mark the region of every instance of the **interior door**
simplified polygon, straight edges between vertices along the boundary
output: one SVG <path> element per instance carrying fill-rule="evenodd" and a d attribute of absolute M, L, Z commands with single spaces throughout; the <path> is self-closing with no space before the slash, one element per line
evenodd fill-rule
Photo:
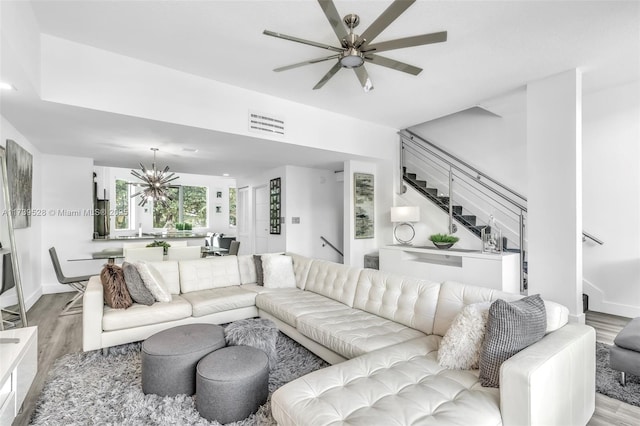
<path fill-rule="evenodd" d="M 260 187 L 256 187 L 254 191 L 255 208 L 254 215 L 254 240 L 255 253 L 266 253 L 270 250 L 268 249 L 269 227 L 269 191 L 267 186 L 262 186 Z"/>

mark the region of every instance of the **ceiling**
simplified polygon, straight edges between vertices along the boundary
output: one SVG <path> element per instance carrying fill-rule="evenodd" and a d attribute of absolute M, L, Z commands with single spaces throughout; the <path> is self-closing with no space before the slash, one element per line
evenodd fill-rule
<path fill-rule="evenodd" d="M 525 83 L 573 68 L 583 69 L 584 91 L 593 91 L 637 80 L 640 74 L 640 2 L 591 1 L 417 1 L 375 40 L 381 41 L 444 30 L 448 31 L 448 42 L 385 52 L 385 56 L 425 69 L 417 77 L 371 64 L 366 67 L 376 89 L 368 93 L 363 92 L 353 71 L 342 70 L 320 90 L 311 90 L 332 65 L 329 61 L 275 74 L 273 68 L 328 55 L 326 50 L 261 35 L 265 29 L 336 46 L 337 40 L 317 1 L 64 1 L 48 0 L 31 2 L 41 32 L 248 89 L 400 129 L 490 101 L 495 97 L 523 88 Z M 345 157 L 335 153 L 246 138 L 182 126 L 43 102 L 36 99 L 13 101 L 5 96 L 2 101 L 3 115 L 43 152 L 93 157 L 98 164 L 134 167 L 141 156 L 124 165 L 123 159 L 104 148 L 105 142 L 149 156 L 149 146 L 159 138 L 181 138 L 190 140 L 193 147 L 203 149 L 197 153 L 172 153 L 172 169 L 197 173 L 242 175 L 284 164 L 338 168 Z M 334 1 L 341 16 L 354 12 L 361 17 L 361 33 L 392 1 Z M 256 153 L 256 164 L 233 156 L 239 143 Z M 216 149 L 205 150 L 215 141 Z"/>

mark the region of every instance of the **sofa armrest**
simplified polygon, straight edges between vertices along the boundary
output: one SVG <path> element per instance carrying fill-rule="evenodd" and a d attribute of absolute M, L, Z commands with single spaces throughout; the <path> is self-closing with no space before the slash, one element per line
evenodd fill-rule
<path fill-rule="evenodd" d="M 101 338 L 102 332 L 102 324 L 104 305 L 103 287 L 99 276 L 92 276 L 89 281 L 83 296 L 83 350 L 88 351 L 102 348 Z"/>
<path fill-rule="evenodd" d="M 503 363 L 500 373 L 500 400 L 503 426 L 540 425 L 553 426 L 585 425 L 591 417 L 595 408 L 595 330 L 591 327 L 580 324 L 569 324 L 551 333 Z"/>

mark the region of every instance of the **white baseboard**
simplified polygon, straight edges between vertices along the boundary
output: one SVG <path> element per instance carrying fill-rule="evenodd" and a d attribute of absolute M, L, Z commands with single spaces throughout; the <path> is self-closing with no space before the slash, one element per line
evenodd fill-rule
<path fill-rule="evenodd" d="M 594 284 L 586 280 L 583 280 L 583 293 L 588 294 L 589 296 L 589 310 L 599 312 L 630 318 L 640 317 L 640 307 L 613 302 L 606 300 L 604 292 Z"/>

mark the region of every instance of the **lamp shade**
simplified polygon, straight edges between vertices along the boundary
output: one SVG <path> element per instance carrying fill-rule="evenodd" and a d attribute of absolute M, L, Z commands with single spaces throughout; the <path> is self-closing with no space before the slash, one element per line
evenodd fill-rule
<path fill-rule="evenodd" d="M 420 219 L 420 211 L 419 207 L 415 206 L 400 206 L 396 207 L 391 207 L 391 222 L 418 222 Z"/>

